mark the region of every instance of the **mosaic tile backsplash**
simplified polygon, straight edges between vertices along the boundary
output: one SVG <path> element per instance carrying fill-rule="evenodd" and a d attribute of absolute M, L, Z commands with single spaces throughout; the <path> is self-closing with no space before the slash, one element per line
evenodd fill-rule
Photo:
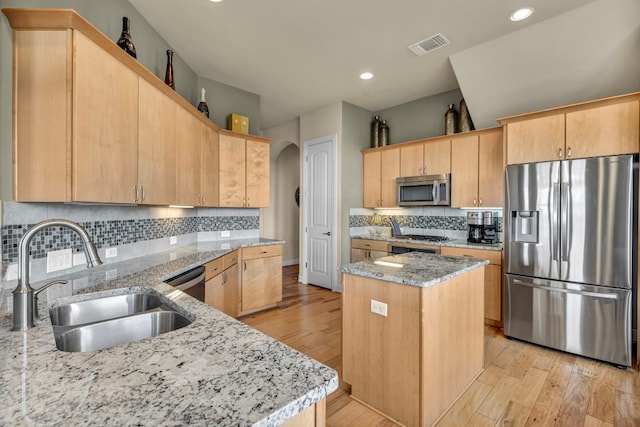
<path fill-rule="evenodd" d="M 254 230 L 259 229 L 259 216 L 192 216 L 176 218 L 132 219 L 79 222 L 87 231 L 98 249 L 106 247 L 118 246 L 171 236 L 202 232 L 229 230 Z M 82 245 L 78 236 L 69 229 L 63 227 L 44 229 L 35 236 L 31 243 L 31 249 L 32 259 L 45 258 L 47 252 L 72 247 L 75 252 L 82 252 Z M 4 225 L 1 230 L 2 242 L 2 261 L 15 262 L 18 256 L 18 244 L 24 233 L 35 224 Z"/>
<path fill-rule="evenodd" d="M 466 216 L 434 216 L 412 215 L 380 215 L 381 219 L 380 227 L 391 227 L 390 218 L 395 217 L 400 227 L 406 228 L 439 230 L 468 231 L 467 219 Z M 366 227 L 370 226 L 371 215 L 349 215 L 349 227 Z M 503 221 L 502 217 L 494 217 L 494 222 L 497 232 L 502 232 L 502 227 Z"/>

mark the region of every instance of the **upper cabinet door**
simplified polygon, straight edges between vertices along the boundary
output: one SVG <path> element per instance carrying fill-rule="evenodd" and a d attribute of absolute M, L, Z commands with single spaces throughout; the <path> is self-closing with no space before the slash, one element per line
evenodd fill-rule
<path fill-rule="evenodd" d="M 363 207 L 368 208 L 373 208 L 380 207 L 381 175 L 381 152 L 378 151 L 363 152 Z"/>
<path fill-rule="evenodd" d="M 202 129 L 201 148 L 201 181 L 202 205 L 210 207 L 218 206 L 219 192 L 218 178 L 219 156 L 219 132 L 204 124 L 201 124 Z"/>
<path fill-rule="evenodd" d="M 565 114 L 557 114 L 549 116 L 525 120 L 506 124 L 507 140 L 507 164 L 515 164 L 556 160 L 564 158 L 565 134 Z"/>
<path fill-rule="evenodd" d="M 270 144 L 263 142 L 255 141 L 251 139 L 246 139 L 246 196 L 245 207 L 268 207 L 270 195 L 269 191 L 270 169 Z"/>
<path fill-rule="evenodd" d="M 245 149 L 245 139 L 243 138 L 222 133 L 219 137 L 219 205 L 222 207 L 243 207 L 245 203 L 245 191 L 246 186 L 245 163 L 246 156 Z"/>
<path fill-rule="evenodd" d="M 424 153 L 424 144 L 416 143 L 418 144 L 411 144 L 406 146 L 400 147 L 400 171 L 399 176 L 406 177 L 424 175 L 424 165 L 423 161 Z"/>
<path fill-rule="evenodd" d="M 176 104 L 144 79 L 140 78 L 139 83 L 139 122 L 138 145 L 138 169 L 139 203 L 157 205 L 175 204 L 176 196 Z"/>
<path fill-rule="evenodd" d="M 504 176 L 503 153 L 503 134 L 501 128 L 493 131 L 480 133 L 479 138 L 478 165 L 478 203 L 479 207 L 503 207 L 504 201 Z"/>
<path fill-rule="evenodd" d="M 572 112 L 566 113 L 566 158 L 578 158 L 635 153 L 639 151 L 639 101 L 627 102 Z"/>
<path fill-rule="evenodd" d="M 176 175 L 177 179 L 176 190 L 176 205 L 197 206 L 201 204 L 200 179 L 201 180 L 200 166 L 201 162 L 201 141 L 202 133 L 200 120 L 187 111 L 183 108 L 178 106 L 176 113 Z"/>
<path fill-rule="evenodd" d="M 424 145 L 424 175 L 447 174 L 451 172 L 451 139 L 445 139 L 426 143 Z"/>
<path fill-rule="evenodd" d="M 382 207 L 393 207 L 397 206 L 397 179 L 400 175 L 400 148 L 394 148 L 396 149 L 384 150 L 381 154 L 381 190 L 380 194 L 381 204 Z"/>
<path fill-rule="evenodd" d="M 77 201 L 119 203 L 132 203 L 135 199 L 135 192 L 132 188 L 137 184 L 138 110 L 138 76 L 108 53 L 88 39 L 79 32 L 74 30 L 73 115 L 73 200 Z"/>
<path fill-rule="evenodd" d="M 479 148 L 478 141 L 478 134 L 458 137 L 452 140 L 451 151 L 451 207 L 478 207 L 478 152 Z"/>

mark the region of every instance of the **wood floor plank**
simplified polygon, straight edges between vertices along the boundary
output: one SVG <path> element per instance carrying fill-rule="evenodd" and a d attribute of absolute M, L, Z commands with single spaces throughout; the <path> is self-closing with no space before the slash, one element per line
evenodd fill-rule
<path fill-rule="evenodd" d="M 485 325 L 485 370 L 441 419 L 436 427 L 524 425 L 528 426 L 615 427 L 640 426 L 640 375 L 634 369 L 620 370 L 609 365 L 558 351 L 506 338 L 500 328 Z M 298 273 L 297 266 L 283 267 L 283 301 L 275 308 L 245 316 L 240 320 L 335 369 L 339 376 L 339 388 L 327 398 L 327 425 L 334 427 L 396 427 L 396 424 L 351 398 L 349 385 L 342 380 L 341 357 L 341 294 L 311 285 L 297 283 Z"/>

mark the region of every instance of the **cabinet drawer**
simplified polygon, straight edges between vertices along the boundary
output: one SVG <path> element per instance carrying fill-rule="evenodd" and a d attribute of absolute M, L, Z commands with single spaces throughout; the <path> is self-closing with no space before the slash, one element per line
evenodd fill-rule
<path fill-rule="evenodd" d="M 371 250 L 387 252 L 387 248 L 388 242 L 384 241 L 373 240 L 359 239 L 352 239 L 351 247 L 359 249 L 367 249 Z"/>
<path fill-rule="evenodd" d="M 208 280 L 216 276 L 222 272 L 224 268 L 223 257 L 218 258 L 213 260 L 205 264 L 204 263 L 205 271 L 205 280 L 209 281 Z"/>
<path fill-rule="evenodd" d="M 489 260 L 490 264 L 501 265 L 502 263 L 501 259 L 502 255 L 501 251 L 486 250 L 476 249 L 462 248 L 450 247 L 441 247 L 441 255 L 461 256 L 474 257 L 474 258 L 485 259 Z"/>
<path fill-rule="evenodd" d="M 238 260 L 238 252 L 237 250 L 223 256 L 223 266 L 224 270 L 225 270 L 232 266 L 237 264 Z"/>
<path fill-rule="evenodd" d="M 264 246 L 259 246 L 242 248 L 242 260 L 261 258 L 279 256 L 282 254 L 282 245 L 266 245 Z"/>

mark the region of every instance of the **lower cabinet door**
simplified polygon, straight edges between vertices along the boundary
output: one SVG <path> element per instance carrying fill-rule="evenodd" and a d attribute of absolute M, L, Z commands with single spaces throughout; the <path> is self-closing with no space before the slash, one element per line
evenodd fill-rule
<path fill-rule="evenodd" d="M 240 297 L 238 268 L 237 264 L 224 271 L 225 280 L 223 284 L 223 307 L 222 311 L 232 317 L 237 317 L 240 309 Z"/>
<path fill-rule="evenodd" d="M 244 260 L 242 263 L 242 312 L 247 312 L 254 311 L 261 308 L 278 303 L 282 300 L 282 256 L 270 257 Z"/>

